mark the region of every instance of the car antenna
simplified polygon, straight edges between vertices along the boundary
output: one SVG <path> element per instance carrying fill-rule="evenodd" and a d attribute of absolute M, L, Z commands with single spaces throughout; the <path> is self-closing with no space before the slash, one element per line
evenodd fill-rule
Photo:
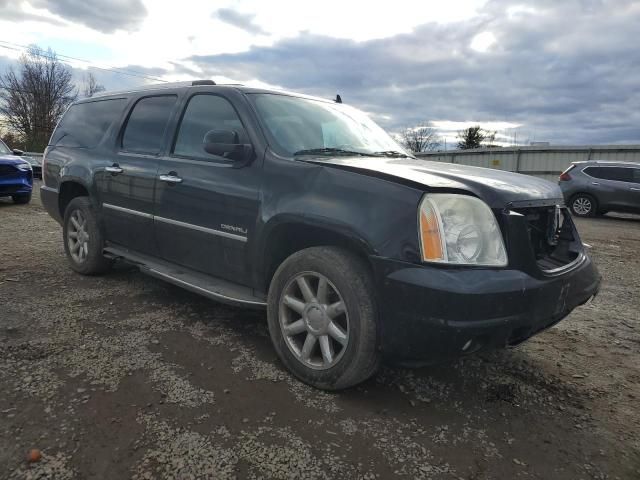
<path fill-rule="evenodd" d="M 341 105 L 342 101 L 341 96 L 338 94 L 337 94 L 335 99 L 335 103 L 340 103 Z"/>

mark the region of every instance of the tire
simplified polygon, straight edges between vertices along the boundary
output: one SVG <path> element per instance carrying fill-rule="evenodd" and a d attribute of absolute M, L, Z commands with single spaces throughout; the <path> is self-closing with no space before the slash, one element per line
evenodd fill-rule
<path fill-rule="evenodd" d="M 31 201 L 32 195 L 31 193 L 27 194 L 12 195 L 12 199 L 15 204 L 27 204 Z"/>
<path fill-rule="evenodd" d="M 104 239 L 95 210 L 88 197 L 75 197 L 68 205 L 64 213 L 63 232 L 63 241 L 66 255 L 72 269 L 77 272 L 84 275 L 95 275 L 103 273 L 110 269 L 113 262 L 103 256 Z M 80 242 L 82 246 L 77 250 L 71 246 L 78 244 L 72 237 L 75 232 L 76 239 L 80 233 Z M 76 224 L 83 225 L 82 234 Z"/>
<path fill-rule="evenodd" d="M 293 254 L 282 263 L 274 274 L 268 293 L 268 321 L 270 335 L 276 351 L 281 360 L 294 375 L 307 384 L 323 390 L 339 390 L 355 385 L 371 377 L 378 369 L 381 356 L 379 350 L 377 305 L 374 300 L 374 286 L 371 273 L 365 262 L 345 249 L 333 247 L 312 247 Z M 312 299 L 306 299 L 300 286 L 301 282 L 309 285 L 308 293 Z M 305 361 L 304 352 L 307 341 L 313 346 Z M 322 281 L 326 287 L 326 294 L 322 295 L 318 290 Z M 308 341 L 309 336 L 315 337 L 316 341 Z M 324 356 L 328 350 L 332 356 Z"/>
<path fill-rule="evenodd" d="M 575 216 L 580 217 L 591 217 L 595 216 L 598 210 L 597 200 L 592 196 L 587 194 L 579 193 L 581 194 L 577 194 L 571 198 L 570 207 L 571 211 Z"/>

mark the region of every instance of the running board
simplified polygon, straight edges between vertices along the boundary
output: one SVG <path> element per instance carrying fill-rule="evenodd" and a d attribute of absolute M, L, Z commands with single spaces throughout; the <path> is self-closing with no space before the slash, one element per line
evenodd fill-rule
<path fill-rule="evenodd" d="M 161 260 L 123 248 L 110 245 L 103 250 L 106 257 L 122 259 L 128 263 L 138 266 L 142 272 L 171 283 L 216 301 L 232 305 L 256 308 L 266 308 L 266 298 L 262 295 L 256 295 L 253 289 L 201 273 Z"/>

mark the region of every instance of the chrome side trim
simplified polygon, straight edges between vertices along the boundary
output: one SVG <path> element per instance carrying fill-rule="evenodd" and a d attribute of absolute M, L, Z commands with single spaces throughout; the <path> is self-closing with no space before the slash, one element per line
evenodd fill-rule
<path fill-rule="evenodd" d="M 149 267 L 148 271 L 151 275 L 159 277 L 177 285 L 182 286 L 193 291 L 199 292 L 209 296 L 215 297 L 229 301 L 245 304 L 260 306 L 266 306 L 265 302 L 246 300 L 230 297 L 201 287 L 190 283 Z"/>
<path fill-rule="evenodd" d="M 106 203 L 102 203 L 103 207 L 114 210 L 133 215 L 135 215 L 165 223 L 195 230 L 210 234 L 219 236 L 243 242 L 247 242 L 247 237 L 226 232 L 205 227 L 175 220 L 163 217 L 155 216 L 151 214 Z"/>
<path fill-rule="evenodd" d="M 188 223 L 183 222 L 163 217 L 155 216 L 155 220 L 165 223 L 199 231 L 206 233 L 223 237 L 243 242 L 247 242 L 247 237 L 226 232 L 205 227 Z"/>
<path fill-rule="evenodd" d="M 102 203 L 102 207 L 118 211 L 129 214 L 134 215 L 140 216 L 146 218 L 152 219 L 155 217 L 151 214 L 147 213 L 129 209 L 122 207 L 106 203 Z"/>

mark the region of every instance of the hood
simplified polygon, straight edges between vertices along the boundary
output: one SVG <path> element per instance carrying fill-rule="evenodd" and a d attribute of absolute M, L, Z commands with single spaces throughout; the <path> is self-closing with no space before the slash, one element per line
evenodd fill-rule
<path fill-rule="evenodd" d="M 330 157 L 306 160 L 315 163 L 333 166 L 376 176 L 393 177 L 422 185 L 429 190 L 462 190 L 470 192 L 483 200 L 493 208 L 502 208 L 506 206 L 538 206 L 565 203 L 560 189 L 555 183 L 535 177 L 500 170 L 406 158 L 354 157 Z"/>
<path fill-rule="evenodd" d="M 25 159 L 23 159 L 23 157 L 16 156 L 11 154 L 3 154 L 5 155 L 0 154 L 0 164 L 9 165 L 17 165 L 23 163 L 30 163 Z"/>

